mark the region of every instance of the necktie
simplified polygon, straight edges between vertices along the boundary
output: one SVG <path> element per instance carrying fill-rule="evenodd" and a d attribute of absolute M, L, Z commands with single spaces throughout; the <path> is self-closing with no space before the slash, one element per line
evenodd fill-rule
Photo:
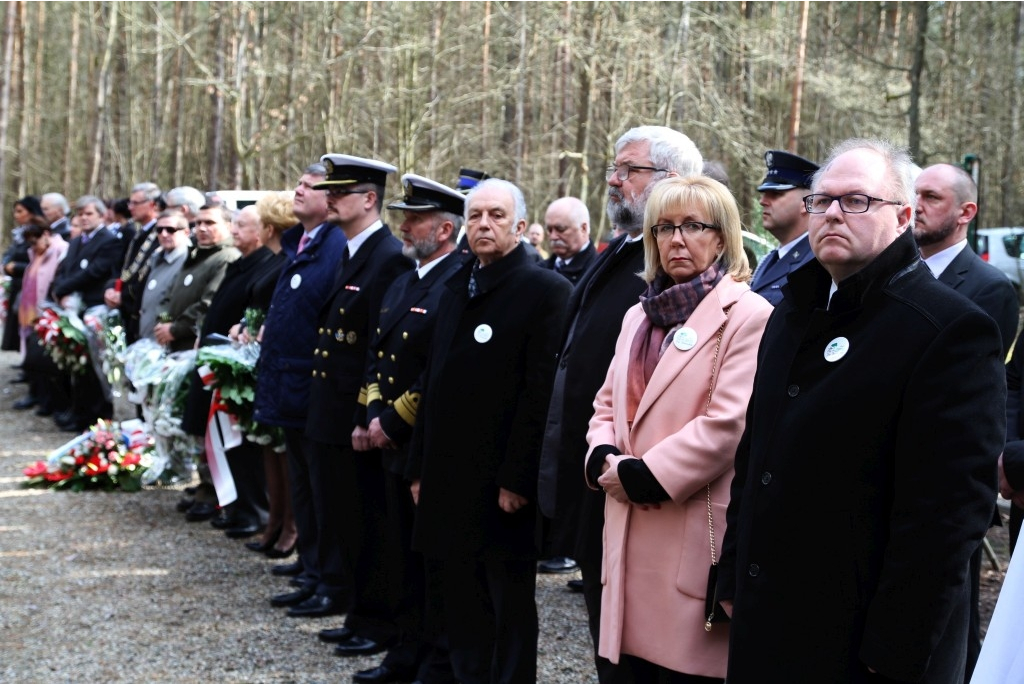
<path fill-rule="evenodd" d="M 91 237 L 91 233 L 87 233 L 83 232 L 81 235 L 81 243 L 83 246 L 88 242 Z"/>
<path fill-rule="evenodd" d="M 565 265 L 564 261 L 560 258 L 557 258 L 555 264 L 555 271 L 561 273 Z"/>
<path fill-rule="evenodd" d="M 478 288 L 475 276 L 479 268 L 479 262 L 472 268 L 468 286 L 468 293 L 470 300 L 478 295 Z"/>
<path fill-rule="evenodd" d="M 301 254 L 309 241 L 309 236 L 306 232 L 301 237 L 298 245 L 297 254 Z"/>

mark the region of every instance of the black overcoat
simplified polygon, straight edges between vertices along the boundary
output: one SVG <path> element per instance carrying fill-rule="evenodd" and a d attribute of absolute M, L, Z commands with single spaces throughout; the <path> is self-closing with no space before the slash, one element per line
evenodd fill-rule
<path fill-rule="evenodd" d="M 998 328 L 977 306 L 934 279 L 920 258 L 909 230 L 867 266 L 843 282 L 827 307 L 831 278 L 816 260 L 793 274 L 763 336 L 744 436 L 738 449 L 720 571 L 720 598 L 734 598 L 728 677 L 729 682 L 868 682 L 868 664 L 888 678 L 906 682 L 959 682 L 963 675 L 969 600 L 968 561 L 988 528 L 995 494 L 995 464 L 1003 443 L 1005 388 Z"/>
<path fill-rule="evenodd" d="M 412 269 L 413 262 L 401 254 L 402 243 L 384 226 L 374 231 L 342 267 L 320 314 L 317 345 L 314 351 L 306 434 L 311 440 L 332 445 L 351 446 L 351 437 L 358 413 L 360 392 L 365 392 L 364 373 L 367 366 L 369 341 L 376 330 L 381 301 L 387 289 L 399 275 Z"/>
<path fill-rule="evenodd" d="M 54 296 L 58 301 L 66 295 L 77 292 L 81 294 L 83 306 L 87 308 L 104 303 L 104 292 L 108 280 L 113 277 L 120 265 L 121 245 L 117 238 L 102 226 L 93 230 L 87 243 L 83 245 L 81 235 L 71 241 L 68 250 L 57 271 L 52 289 Z"/>
<path fill-rule="evenodd" d="M 478 295 L 469 299 L 468 282 L 475 260 L 449 279 L 439 312 L 426 373 L 425 394 L 421 401 L 409 457 L 409 480 L 422 479 L 414 535 L 414 548 L 433 558 L 527 558 L 536 556 L 535 536 L 537 468 L 559 337 L 571 285 L 564 278 L 535 264 L 521 244 L 500 260 L 476 272 Z M 513 514 L 505 514 L 497 504 L 501 487 L 525 497 L 530 503 Z"/>
<path fill-rule="evenodd" d="M 1003 272 L 980 258 L 968 244 L 960 252 L 938 277 L 939 281 L 949 286 L 972 301 L 993 318 L 1000 330 L 1004 353 L 1009 351 L 1015 337 L 1019 320 L 1019 300 L 1012 284 Z"/>

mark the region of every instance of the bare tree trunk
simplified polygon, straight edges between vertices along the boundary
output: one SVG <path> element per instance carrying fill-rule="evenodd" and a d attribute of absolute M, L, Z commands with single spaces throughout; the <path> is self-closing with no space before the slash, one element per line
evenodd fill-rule
<path fill-rule="evenodd" d="M 13 78 L 16 84 L 12 109 L 18 112 L 19 124 L 18 141 L 14 149 L 16 162 L 14 170 L 17 180 L 17 186 L 16 193 L 19 198 L 26 195 L 27 182 L 26 177 L 27 170 L 26 159 L 28 148 L 29 126 L 31 117 L 29 104 L 26 99 L 26 76 L 28 60 L 28 47 L 26 43 L 25 4 L 24 0 L 19 0 L 16 4 L 17 11 L 16 24 L 15 63 L 13 67 Z"/>
<path fill-rule="evenodd" d="M 155 29 L 155 62 L 153 74 L 153 87 L 154 99 L 151 114 L 149 145 L 145 146 L 150 160 L 149 169 L 149 179 L 157 179 L 161 160 L 159 152 L 162 139 L 164 122 L 167 117 L 164 100 L 164 88 L 170 86 L 165 81 L 165 71 L 163 41 L 164 33 L 164 21 L 160 11 L 159 3 L 153 3 L 153 8 Z"/>
<path fill-rule="evenodd" d="M 71 186 L 72 152 L 76 140 L 70 135 L 74 129 L 74 118 L 81 115 L 77 108 L 78 62 L 81 41 L 79 13 L 78 6 L 75 2 L 72 6 L 72 17 L 70 43 L 68 50 L 69 63 L 68 68 L 68 83 L 66 133 L 67 138 L 64 150 L 61 185 L 66 193 Z"/>
<path fill-rule="evenodd" d="M 489 92 L 490 49 L 491 19 L 491 7 L 490 0 L 485 0 L 481 66 L 481 92 L 485 94 Z M 484 153 L 489 147 L 489 120 L 490 102 L 484 99 L 481 109 L 481 129 L 479 141 L 480 147 L 478 154 L 482 158 Z"/>
<path fill-rule="evenodd" d="M 999 225 L 1010 226 L 1017 222 L 1013 217 L 1013 200 L 1016 194 L 1016 176 L 1015 171 L 1019 157 L 1019 147 L 1021 104 L 1021 90 L 1024 86 L 1024 77 L 1021 72 L 1024 68 L 1024 56 L 1022 56 L 1022 33 L 1024 33 L 1024 0 L 1018 2 L 1014 29 L 1012 87 L 1009 94 L 1010 102 L 1010 128 L 1009 137 L 1006 143 L 1007 153 L 1003 156 L 1001 217 Z"/>
<path fill-rule="evenodd" d="M 928 2 L 916 3 L 916 35 L 914 41 L 912 66 L 910 72 L 910 99 L 908 111 L 908 146 L 912 159 L 921 161 L 920 118 L 921 76 L 925 66 L 925 53 L 928 24 Z"/>
<path fill-rule="evenodd" d="M 104 192 L 100 189 L 101 175 L 101 167 L 105 146 L 106 123 L 109 115 L 106 108 L 109 85 L 109 75 L 114 43 L 116 39 L 118 30 L 118 15 L 116 7 L 112 4 L 109 8 L 109 24 L 106 43 L 101 65 L 96 84 L 96 113 L 93 132 L 92 167 L 90 172 L 88 188 L 93 192 Z"/>
<path fill-rule="evenodd" d="M 215 32 L 214 41 L 215 75 L 215 82 L 210 90 L 210 105 L 213 112 L 213 119 L 209 134 L 208 182 L 209 188 L 214 189 L 219 188 L 220 158 L 223 137 L 224 115 L 224 102 L 223 91 L 225 87 L 224 30 L 221 28 L 225 20 L 222 15 L 219 20 L 213 22 Z M 240 117 L 236 117 L 236 122 L 240 122 Z"/>
<path fill-rule="evenodd" d="M 791 152 L 795 153 L 799 151 L 799 139 L 804 67 L 805 63 L 807 30 L 809 9 L 809 0 L 804 0 L 801 4 L 801 13 L 799 27 L 799 34 L 796 65 L 792 93 L 790 116 L 790 124 L 787 149 Z"/>
<path fill-rule="evenodd" d="M 182 184 L 183 174 L 183 158 L 185 146 L 182 127 L 185 114 L 184 82 L 185 78 L 184 49 L 180 46 L 175 50 L 176 68 L 176 74 L 174 86 L 177 92 L 169 91 L 169 103 L 173 101 L 174 109 L 170 139 L 174 153 L 171 174 L 172 184 L 176 186 Z M 175 6 L 175 25 L 178 35 L 183 35 L 185 31 L 184 4 L 179 2 Z"/>
<path fill-rule="evenodd" d="M 7 158 L 6 151 L 8 147 L 8 126 L 10 119 L 10 106 L 12 67 L 15 39 L 17 7 L 15 3 L 7 3 L 4 36 L 4 52 L 3 83 L 0 92 L 0 192 L 5 191 L 7 187 Z M 7 212 L 3 210 L 0 214 L 0 233 L 3 237 L 3 243 L 7 242 L 6 224 Z M 5 200 L 0 203 L 0 207 L 6 207 L 9 203 Z"/>

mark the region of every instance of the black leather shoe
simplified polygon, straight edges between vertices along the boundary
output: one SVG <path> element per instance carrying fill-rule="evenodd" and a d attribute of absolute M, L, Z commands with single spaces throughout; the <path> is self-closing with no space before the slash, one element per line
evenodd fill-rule
<path fill-rule="evenodd" d="M 337 644 L 334 651 L 335 655 L 343 657 L 373 655 L 384 651 L 387 648 L 382 644 L 372 640 L 354 635 L 346 641 Z"/>
<path fill-rule="evenodd" d="M 55 413 L 53 417 L 55 422 L 58 423 L 71 421 L 74 417 L 74 413 L 70 410 L 65 410 L 60 412 Z"/>
<path fill-rule="evenodd" d="M 572 591 L 576 593 L 582 593 L 584 590 L 583 581 L 579 579 L 575 579 L 567 581 L 567 587 Z"/>
<path fill-rule="evenodd" d="M 286 558 L 290 556 L 294 553 L 296 546 L 294 545 L 285 551 L 273 546 L 264 553 L 268 558 L 275 559 Z"/>
<path fill-rule="evenodd" d="M 415 672 L 410 670 L 404 670 L 394 669 L 383 664 L 376 667 L 356 672 L 353 676 L 353 683 L 373 684 L 378 683 L 406 683 L 411 682 L 415 676 Z"/>
<path fill-rule="evenodd" d="M 305 586 L 305 582 L 301 578 L 296 576 L 289 579 L 288 584 L 289 586 L 300 588 Z"/>
<path fill-rule="evenodd" d="M 242 525 L 242 522 L 234 516 L 222 509 L 210 521 L 211 526 L 217 529 L 224 530 Z"/>
<path fill-rule="evenodd" d="M 578 567 L 577 563 L 572 559 L 567 557 L 554 557 L 550 559 L 543 560 L 538 563 L 538 572 L 549 574 L 568 573 L 576 571 Z"/>
<path fill-rule="evenodd" d="M 326 629 L 319 631 L 318 636 L 320 640 L 330 643 L 337 643 L 346 642 L 355 635 L 352 630 L 344 626 L 338 628 Z"/>
<path fill-rule="evenodd" d="M 204 502 L 194 502 L 185 515 L 186 521 L 195 522 L 204 521 L 213 517 L 217 511 L 215 504 Z"/>
<path fill-rule="evenodd" d="M 251 524 L 249 525 L 240 525 L 225 529 L 225 533 L 227 537 L 235 539 L 242 538 L 246 538 L 261 532 L 262 528 L 259 524 Z"/>
<path fill-rule="evenodd" d="M 320 617 L 341 614 L 345 612 L 345 608 L 330 597 L 314 594 L 301 603 L 293 606 L 287 611 L 287 615 L 291 617 Z"/>
<path fill-rule="evenodd" d="M 301 560 L 295 560 L 297 561 L 287 564 L 282 564 L 276 565 L 271 568 L 271 574 L 277 576 L 296 576 L 303 572 L 303 566 Z"/>
<path fill-rule="evenodd" d="M 176 510 L 182 513 L 187 512 L 195 503 L 194 498 L 190 497 L 184 497 L 178 501 L 175 506 Z"/>
<path fill-rule="evenodd" d="M 45 417 L 50 416 L 54 414 L 54 410 L 48 406 L 44 405 L 40 405 L 34 413 L 36 416 Z"/>
<path fill-rule="evenodd" d="M 29 395 L 13 403 L 13 409 L 18 410 L 26 410 L 38 405 L 38 400 L 30 395 Z"/>
<path fill-rule="evenodd" d="M 271 605 L 277 607 L 290 607 L 298 605 L 315 595 L 315 588 L 301 588 L 298 590 L 273 596 L 270 600 Z"/>

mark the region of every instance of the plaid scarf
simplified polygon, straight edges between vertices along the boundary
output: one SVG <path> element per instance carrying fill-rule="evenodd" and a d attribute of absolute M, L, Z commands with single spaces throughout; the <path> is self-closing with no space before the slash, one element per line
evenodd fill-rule
<path fill-rule="evenodd" d="M 631 345 L 627 371 L 627 420 L 632 423 L 641 398 L 671 338 L 668 333 L 685 323 L 702 300 L 718 283 L 726 273 L 717 261 L 706 270 L 689 281 L 676 284 L 665 273 L 650 284 L 639 300 L 646 316 L 638 328 Z"/>

